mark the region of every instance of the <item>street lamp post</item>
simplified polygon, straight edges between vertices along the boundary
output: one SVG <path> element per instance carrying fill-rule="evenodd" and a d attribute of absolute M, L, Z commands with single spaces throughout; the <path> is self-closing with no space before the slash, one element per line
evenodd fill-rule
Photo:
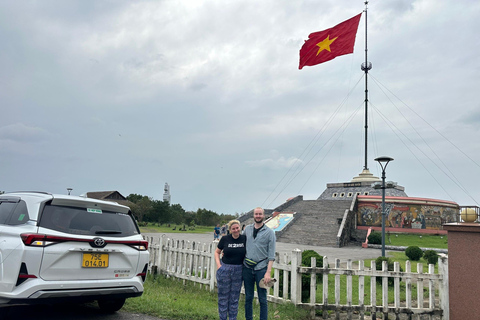
<path fill-rule="evenodd" d="M 70 195 L 70 194 L 73 189 L 71 188 L 67 188 L 68 195 Z"/>
<path fill-rule="evenodd" d="M 380 165 L 382 169 L 382 257 L 385 257 L 385 204 L 385 177 L 386 179 L 385 171 L 387 166 L 389 162 L 394 160 L 393 158 L 385 156 L 383 156 L 375 159 Z"/>

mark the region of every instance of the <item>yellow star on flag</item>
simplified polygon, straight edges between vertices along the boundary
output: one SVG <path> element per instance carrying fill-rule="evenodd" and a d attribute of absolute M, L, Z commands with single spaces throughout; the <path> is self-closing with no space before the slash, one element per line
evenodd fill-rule
<path fill-rule="evenodd" d="M 326 50 L 330 52 L 331 52 L 330 48 L 330 44 L 334 42 L 338 37 L 334 37 L 336 38 L 330 40 L 328 35 L 324 40 L 316 44 L 319 48 L 318 53 L 317 51 L 317 56 L 321 51 Z"/>

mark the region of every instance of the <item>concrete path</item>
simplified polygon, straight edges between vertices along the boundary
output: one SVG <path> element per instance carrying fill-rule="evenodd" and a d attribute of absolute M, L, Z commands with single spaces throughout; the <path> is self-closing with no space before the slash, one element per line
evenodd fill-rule
<path fill-rule="evenodd" d="M 375 259 L 381 255 L 381 249 L 363 248 L 360 246 L 348 246 L 340 248 L 330 247 L 316 246 L 293 244 L 289 243 L 277 242 L 275 250 L 281 254 L 286 253 L 291 253 L 294 249 L 307 250 L 314 250 L 322 256 L 327 256 L 331 267 L 337 257 L 342 264 L 347 262 L 348 259 L 352 259 L 352 261 L 371 259 Z M 213 241 L 213 232 L 211 233 L 200 234 L 182 233 L 144 233 L 145 236 L 159 237 L 164 234 L 166 238 L 191 241 L 197 241 L 205 243 L 209 243 Z M 386 254 L 388 257 L 388 252 Z"/>

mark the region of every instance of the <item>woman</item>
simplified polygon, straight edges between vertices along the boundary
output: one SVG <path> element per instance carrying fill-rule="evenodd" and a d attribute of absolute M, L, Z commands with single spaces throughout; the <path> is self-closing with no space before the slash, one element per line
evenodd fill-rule
<path fill-rule="evenodd" d="M 239 297 L 242 284 L 242 268 L 243 262 L 246 252 L 246 235 L 241 235 L 240 222 L 237 220 L 231 220 L 228 225 L 229 234 L 221 238 L 215 251 L 215 259 L 217 267 L 217 271 L 216 275 L 218 291 L 218 308 L 220 320 L 224 320 L 228 319 L 233 320 L 237 319 Z M 219 258 L 223 252 L 223 258 Z"/>

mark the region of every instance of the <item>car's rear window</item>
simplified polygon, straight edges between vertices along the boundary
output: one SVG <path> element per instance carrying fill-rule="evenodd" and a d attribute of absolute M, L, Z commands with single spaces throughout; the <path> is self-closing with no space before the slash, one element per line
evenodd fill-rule
<path fill-rule="evenodd" d="M 0 224 L 4 224 L 10 216 L 11 213 L 17 204 L 16 202 L 7 202 L 1 201 L 0 204 Z"/>
<path fill-rule="evenodd" d="M 44 208 L 39 225 L 43 227 L 67 233 L 74 234 L 101 236 L 123 237 L 132 235 L 139 234 L 138 230 L 132 216 L 128 214 L 95 209 L 50 205 L 46 204 Z"/>

